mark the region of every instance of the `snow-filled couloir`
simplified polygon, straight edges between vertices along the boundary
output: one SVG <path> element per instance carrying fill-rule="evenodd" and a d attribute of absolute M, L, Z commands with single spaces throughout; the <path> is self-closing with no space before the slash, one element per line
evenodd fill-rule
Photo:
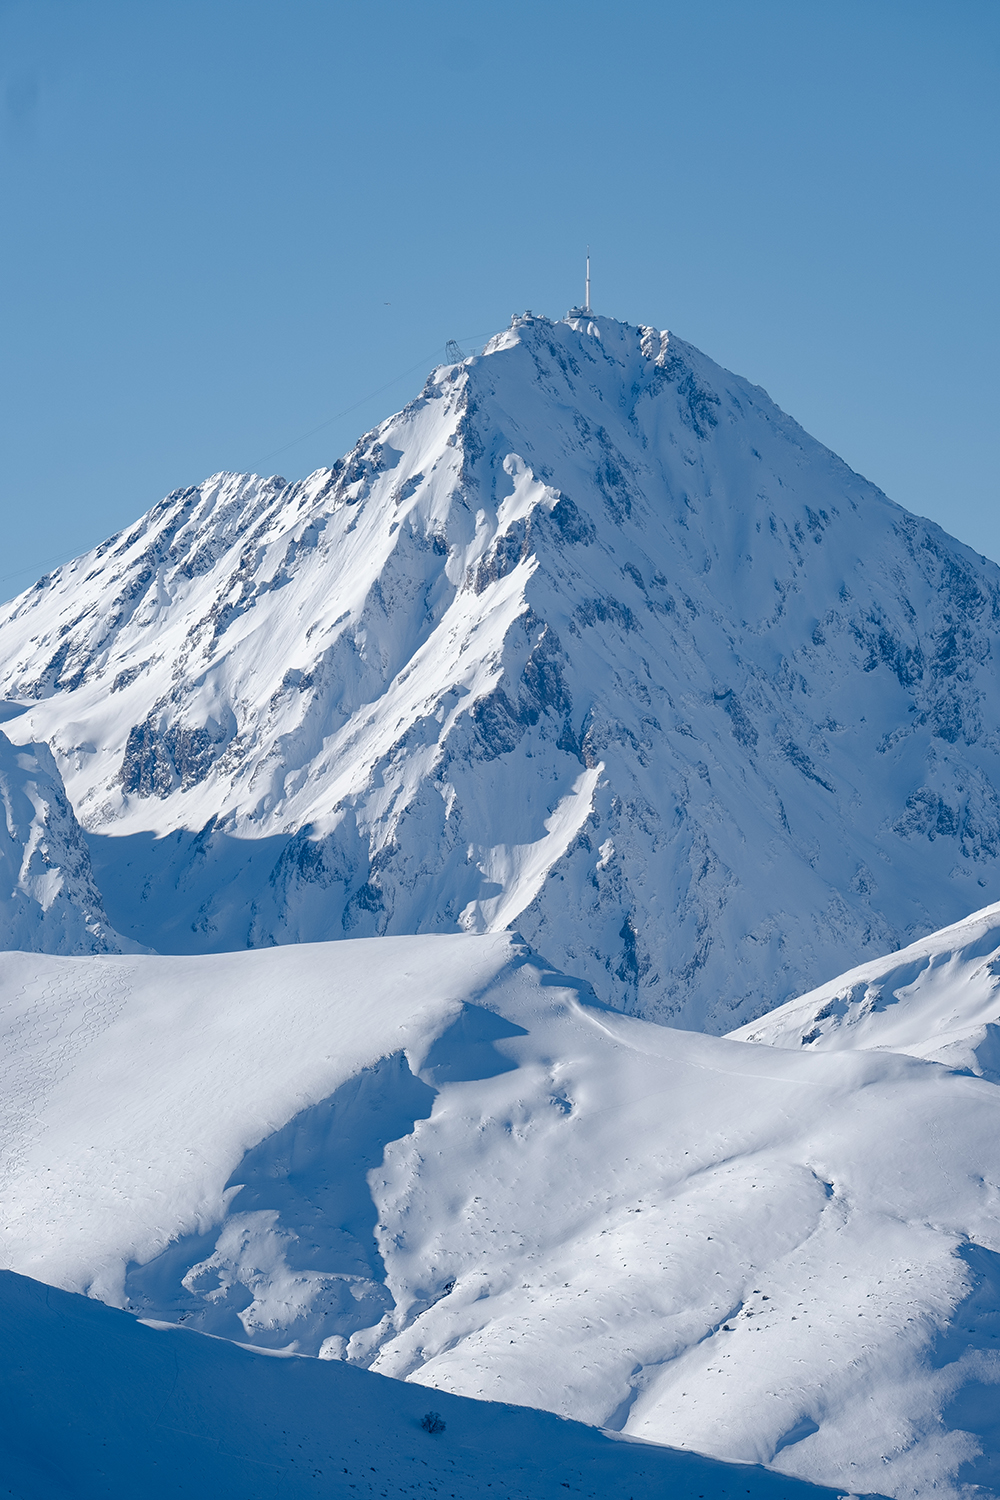
<path fill-rule="evenodd" d="M 495 931 L 516 923 L 529 940 L 625 1011 L 723 1032 L 852 964 L 956 919 L 994 891 L 1000 857 L 1000 695 L 992 640 L 1000 613 L 1000 571 L 990 562 L 897 506 L 804 432 L 758 389 L 672 336 L 602 318 L 556 322 L 524 315 L 475 359 L 435 369 L 418 399 L 365 436 L 347 458 L 299 483 L 225 474 L 167 497 L 132 528 L 46 578 L 0 611 L 1 691 L 29 705 L 9 733 L 50 743 L 87 836 L 110 917 L 119 929 L 162 952 L 198 952 L 377 934 Z"/>

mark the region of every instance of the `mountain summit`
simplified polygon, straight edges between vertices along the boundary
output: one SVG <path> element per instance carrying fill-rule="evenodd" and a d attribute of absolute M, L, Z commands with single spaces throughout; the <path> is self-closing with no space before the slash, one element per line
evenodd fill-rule
<path fill-rule="evenodd" d="M 528 941 L 619 1008 L 689 1027 L 724 1032 L 837 972 L 962 916 L 995 893 L 1000 853 L 1000 698 L 992 640 L 1000 613 L 1000 570 L 928 522 L 909 515 L 802 430 L 758 389 L 669 334 L 596 316 L 553 321 L 525 314 L 475 358 L 434 369 L 418 399 L 363 437 L 346 459 L 299 482 L 222 474 L 166 498 L 129 530 L 47 577 L 0 611 L 0 695 L 31 704 L 7 729 L 11 737 L 49 742 L 88 841 L 114 927 L 165 953 L 199 952 L 348 936 L 518 929 Z"/>

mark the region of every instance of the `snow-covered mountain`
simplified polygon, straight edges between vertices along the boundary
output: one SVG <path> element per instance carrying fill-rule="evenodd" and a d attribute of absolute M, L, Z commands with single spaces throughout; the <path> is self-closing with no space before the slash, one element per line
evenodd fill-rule
<path fill-rule="evenodd" d="M 993 641 L 1000 613 L 1000 570 L 930 524 L 900 509 L 782 414 L 764 393 L 671 336 L 601 318 L 556 322 L 524 315 L 474 359 L 434 370 L 418 400 L 365 436 L 346 459 L 300 483 L 225 474 L 167 497 L 130 530 L 48 577 L 0 611 L 0 691 L 31 705 L 9 733 L 50 743 L 91 846 L 99 883 L 116 927 L 162 952 L 204 952 L 345 936 L 497 930 L 516 922 L 529 941 L 625 1011 L 723 1032 L 852 964 L 958 918 L 996 892 L 1000 846 L 1000 695 Z"/>
<path fill-rule="evenodd" d="M 508 934 L 380 938 L 218 955 L 66 958 L 0 954 L 4 1171 L 0 1256 L 13 1270 L 165 1320 L 267 1349 L 313 1353 L 456 1394 L 537 1407 L 635 1436 L 858 1491 L 958 1500 L 968 1482 L 1000 1493 L 1000 1227 L 1000 1091 L 993 1082 L 901 1053 L 770 1047 L 665 1028 L 611 1011 Z"/>
<path fill-rule="evenodd" d="M 121 941 L 110 925 L 94 882 L 88 846 L 74 815 L 50 750 L 43 744 L 15 745 L 0 731 L 0 948 L 61 954 L 134 952 L 136 944 Z"/>

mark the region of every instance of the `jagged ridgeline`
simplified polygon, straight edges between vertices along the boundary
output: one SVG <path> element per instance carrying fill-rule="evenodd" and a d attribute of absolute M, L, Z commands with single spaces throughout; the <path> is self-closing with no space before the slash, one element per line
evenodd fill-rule
<path fill-rule="evenodd" d="M 849 966 L 954 920 L 996 896 L 1000 839 L 1000 697 L 993 643 L 1000 611 L 1000 570 L 929 523 L 905 512 L 804 432 L 759 390 L 672 336 L 602 318 L 560 322 L 523 316 L 478 358 L 434 370 L 417 400 L 364 437 L 347 459 L 300 482 L 222 474 L 157 504 L 135 527 L 46 578 L 0 612 L 1 694 L 30 704 L 7 733 L 50 743 L 88 841 L 110 920 L 119 931 L 165 952 L 206 951 L 349 936 L 517 928 L 554 963 L 591 981 L 603 1000 L 649 1017 L 723 1032 Z"/>

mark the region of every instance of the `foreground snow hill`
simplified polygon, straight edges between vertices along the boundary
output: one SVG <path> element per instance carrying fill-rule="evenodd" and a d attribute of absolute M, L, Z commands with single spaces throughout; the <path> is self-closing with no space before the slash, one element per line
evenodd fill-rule
<path fill-rule="evenodd" d="M 727 1465 L 703 1457 L 620 1440 L 540 1412 L 427 1392 L 338 1364 L 295 1358 L 275 1359 L 180 1330 L 151 1329 L 110 1308 L 0 1271 L 0 1320 L 5 1356 L 0 1368 L 0 1398 L 6 1417 L 0 1445 L 0 1492 L 26 1500 L 157 1499 L 177 1495 L 265 1500 L 310 1500 L 314 1497 L 450 1496 L 455 1500 L 478 1500 L 489 1491 L 512 1500 L 659 1500 L 666 1494 L 689 1500 L 833 1500 L 832 1493 L 757 1467 Z M 429 1434 L 420 1424 L 433 1409 L 445 1430 Z"/>
<path fill-rule="evenodd" d="M 611 1011 L 508 934 L 384 938 L 207 956 L 71 958 L 2 954 L 4 1159 L 3 1262 L 16 1271 L 166 1321 L 262 1348 L 320 1355 L 441 1391 L 534 1407 L 634 1436 L 857 1491 L 957 1497 L 969 1481 L 998 1494 L 1000 1091 L 989 1081 L 902 1053 L 777 1048 L 668 1029 Z"/>
<path fill-rule="evenodd" d="M 0 731 L 0 948 L 70 954 L 134 951 L 138 945 L 121 939 L 110 925 L 94 882 L 88 846 L 70 804 L 48 745 L 28 743 L 16 746 Z M 0 703 L 0 722 L 5 717 Z"/>
<path fill-rule="evenodd" d="M 0 691 L 29 705 L 8 732 L 50 743 L 89 841 L 114 925 L 160 952 L 201 952 L 365 935 L 500 930 L 515 923 L 531 942 L 623 1010 L 721 1033 L 846 967 L 960 917 L 1000 875 L 1000 695 L 993 641 L 1000 612 L 1000 570 L 930 524 L 903 511 L 800 429 L 758 389 L 672 336 L 602 318 L 554 322 L 526 314 L 476 358 L 434 370 L 417 400 L 364 436 L 349 456 L 301 481 L 224 474 L 170 495 L 136 523 L 0 609 Z"/>

